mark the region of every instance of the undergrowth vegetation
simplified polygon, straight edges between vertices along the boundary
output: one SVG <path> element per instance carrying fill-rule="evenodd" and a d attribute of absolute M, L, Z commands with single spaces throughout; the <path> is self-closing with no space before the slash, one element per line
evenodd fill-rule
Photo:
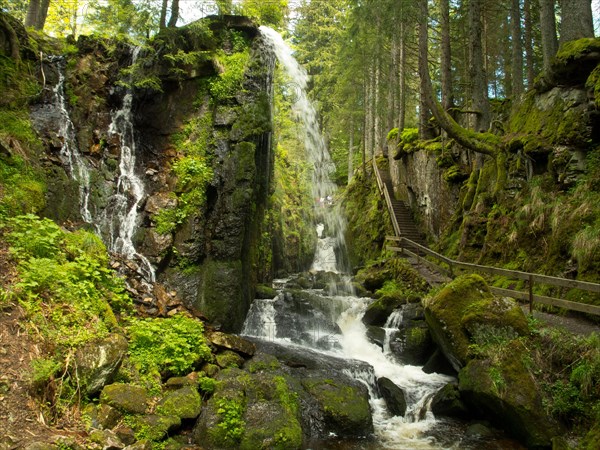
<path fill-rule="evenodd" d="M 129 353 L 131 362 L 140 376 L 142 384 L 151 389 L 155 393 L 160 391 L 160 381 L 171 376 L 179 376 L 186 375 L 203 362 L 212 360 L 211 351 L 206 342 L 203 325 L 200 321 L 182 315 L 178 315 L 171 318 L 142 319 L 134 318 L 129 319 L 126 329 L 130 340 Z"/>
<path fill-rule="evenodd" d="M 546 395 L 544 405 L 550 415 L 584 433 L 588 431 L 600 413 L 600 336 L 596 333 L 589 336 L 578 336 L 557 328 L 540 327 L 538 323 L 533 323 L 531 344 L 529 347 L 532 352 L 532 360 L 537 369 L 535 374 L 542 388 Z"/>

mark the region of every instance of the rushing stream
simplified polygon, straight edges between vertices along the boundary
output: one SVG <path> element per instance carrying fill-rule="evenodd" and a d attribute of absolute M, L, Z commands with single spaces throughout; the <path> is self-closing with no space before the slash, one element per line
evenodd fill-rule
<path fill-rule="evenodd" d="M 348 375 L 362 382 L 368 387 L 376 437 L 375 443 L 345 441 L 334 445 L 318 443 L 313 448 L 366 449 L 503 448 L 496 446 L 467 445 L 461 434 L 465 426 L 455 421 L 436 419 L 428 408 L 434 393 L 454 378 L 445 375 L 425 373 L 420 367 L 403 364 L 390 351 L 390 338 L 402 322 L 402 310 L 395 311 L 389 318 L 384 328 L 386 338 L 381 347 L 369 340 L 366 327 L 361 320 L 367 307 L 374 300 L 353 296 L 348 277 L 341 274 L 339 256 L 344 250 L 343 234 L 344 222 L 339 210 L 327 200 L 335 193 L 335 186 L 329 179 L 332 163 L 319 129 L 315 110 L 306 96 L 307 74 L 293 57 L 292 51 L 275 31 L 261 26 L 262 32 L 271 44 L 281 65 L 293 83 L 300 88 L 300 96 L 292 108 L 305 126 L 305 144 L 309 160 L 314 164 L 313 197 L 319 200 L 316 205 L 319 222 L 316 226 L 318 241 L 311 273 L 316 277 L 323 272 L 333 272 L 347 283 L 333 283 L 329 288 L 305 290 L 301 292 L 285 289 L 287 280 L 277 280 L 274 284 L 279 293 L 276 298 L 268 300 L 255 300 L 248 314 L 242 334 L 254 338 L 290 347 L 314 350 L 349 361 Z M 386 377 L 403 390 L 406 398 L 407 410 L 404 417 L 391 415 L 377 387 L 377 378 Z M 351 366 L 353 359 L 357 361 L 356 367 Z M 370 365 L 373 370 L 364 370 Z"/>

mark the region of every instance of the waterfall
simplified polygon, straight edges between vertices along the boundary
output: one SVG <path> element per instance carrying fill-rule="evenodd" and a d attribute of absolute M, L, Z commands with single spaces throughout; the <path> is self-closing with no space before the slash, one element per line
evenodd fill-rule
<path fill-rule="evenodd" d="M 347 374 L 368 386 L 378 444 L 387 449 L 422 448 L 439 448 L 426 433 L 438 423 L 428 409 L 428 404 L 434 393 L 453 378 L 444 375 L 424 373 L 420 367 L 399 364 L 390 352 L 383 350 L 367 338 L 367 330 L 361 319 L 372 300 L 348 295 L 338 295 L 336 290 L 310 291 L 303 295 L 285 289 L 285 280 L 273 284 L 282 289 L 277 297 L 271 300 L 255 300 L 247 316 L 242 334 L 286 345 L 311 349 L 349 361 L 364 361 L 373 369 L 366 371 L 364 366 L 349 369 Z M 333 197 L 337 186 L 329 179 L 334 167 L 318 125 L 316 111 L 306 95 L 308 75 L 293 57 L 293 53 L 278 33 L 269 28 L 261 27 L 261 31 L 272 47 L 283 69 L 297 88 L 297 100 L 291 108 L 304 125 L 304 142 L 308 159 L 314 167 L 312 178 L 312 193 L 319 222 L 315 227 L 319 240 L 311 272 L 343 272 L 338 258 L 345 250 L 344 233 L 345 221 Z M 387 377 L 404 391 L 408 408 L 405 417 L 391 417 L 377 387 L 377 378 Z M 393 315 L 387 325 L 390 333 L 399 326 L 398 315 Z"/>
<path fill-rule="evenodd" d="M 62 161 L 68 166 L 70 176 L 79 184 L 79 194 L 80 212 L 83 222 L 92 223 L 92 215 L 89 209 L 90 179 L 90 174 L 86 164 L 78 149 L 74 124 L 71 119 L 67 106 L 65 95 L 64 58 L 60 57 L 51 57 L 50 61 L 58 60 L 57 66 L 59 79 L 57 84 L 53 89 L 55 103 L 60 115 L 60 128 L 57 135 L 61 138 L 62 143 L 60 154 Z"/>
<path fill-rule="evenodd" d="M 336 255 L 345 254 L 345 243 L 344 234 L 346 223 L 338 205 L 334 204 L 334 197 L 337 187 L 330 179 L 330 174 L 334 172 L 335 168 L 319 126 L 316 111 L 307 94 L 308 75 L 306 71 L 296 60 L 293 55 L 293 51 L 284 41 L 279 33 L 269 27 L 261 26 L 260 29 L 267 42 L 271 45 L 280 64 L 296 89 L 296 97 L 292 107 L 294 114 L 303 122 L 304 144 L 308 159 L 312 166 L 312 197 L 314 201 L 316 216 L 321 222 L 317 224 L 318 242 L 312 269 L 314 271 L 329 271 L 336 272 L 340 270 L 341 264 Z"/>
<path fill-rule="evenodd" d="M 155 269 L 145 256 L 137 252 L 133 241 L 138 225 L 138 209 L 145 195 L 144 181 L 137 175 L 135 170 L 137 150 L 132 108 L 133 104 L 133 96 L 132 91 L 128 89 L 123 99 L 121 108 L 111 113 L 112 120 L 108 132 L 110 137 L 117 137 L 120 144 L 119 174 L 115 193 L 109 198 L 107 206 L 99 218 L 98 229 L 109 249 L 113 252 L 121 254 L 129 259 L 139 261 L 141 273 L 147 282 L 155 282 Z M 132 53 L 132 65 L 135 63 L 141 47 L 135 47 Z"/>

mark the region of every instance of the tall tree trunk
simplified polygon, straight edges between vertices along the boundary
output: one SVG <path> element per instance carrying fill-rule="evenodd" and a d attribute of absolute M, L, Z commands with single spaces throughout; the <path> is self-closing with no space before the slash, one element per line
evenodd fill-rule
<path fill-rule="evenodd" d="M 560 43 L 583 38 L 594 37 L 594 30 L 591 3 L 592 0 L 559 0 L 561 7 Z"/>
<path fill-rule="evenodd" d="M 428 8 L 427 0 L 418 0 L 419 13 L 418 26 L 419 34 L 418 38 L 419 60 L 419 75 L 421 79 L 422 93 L 423 98 L 430 108 L 440 126 L 459 144 L 482 155 L 488 155 L 494 158 L 497 168 L 497 178 L 495 190 L 496 194 L 503 187 L 506 180 L 505 159 L 505 151 L 497 144 L 488 132 L 483 136 L 479 133 L 461 127 L 442 107 L 434 95 L 428 67 L 428 32 L 427 28 Z"/>
<path fill-rule="evenodd" d="M 530 88 L 533 86 L 535 76 L 534 65 L 533 42 L 532 23 L 531 0 L 524 0 L 524 46 L 526 61 L 526 69 L 527 87 Z"/>
<path fill-rule="evenodd" d="M 35 25 L 35 29 L 39 30 L 43 30 L 47 17 L 49 8 L 50 0 L 41 0 L 40 7 L 37 17 L 37 21 Z M 75 8 L 75 20 L 73 20 L 73 26 L 72 30 L 74 35 L 76 34 L 74 30 L 76 30 L 76 20 L 77 8 Z"/>
<path fill-rule="evenodd" d="M 382 154 L 383 152 L 381 141 L 381 101 L 380 84 L 381 70 L 380 65 L 381 57 L 377 55 L 375 63 L 375 71 L 374 90 L 375 94 L 374 101 L 374 130 L 373 153 L 372 151 L 373 156 Z"/>
<path fill-rule="evenodd" d="M 472 86 L 472 109 L 477 112 L 472 122 L 472 127 L 479 132 L 487 130 L 490 118 L 489 102 L 488 102 L 484 55 L 482 45 L 482 0 L 471 0 L 469 4 L 470 41 L 469 45 L 470 53 L 470 82 Z"/>
<path fill-rule="evenodd" d="M 407 55 L 405 37 L 405 25 L 403 21 L 401 21 L 400 28 L 400 32 L 401 40 L 399 48 L 400 53 L 399 58 L 398 85 L 399 89 L 398 108 L 398 127 L 400 132 L 404 129 L 406 120 L 406 85 L 407 59 Z"/>
<path fill-rule="evenodd" d="M 348 173 L 347 180 L 348 184 L 351 182 L 353 174 L 353 164 L 354 142 L 354 112 L 351 112 L 350 127 L 349 141 L 348 156 Z"/>
<path fill-rule="evenodd" d="M 512 74 L 513 96 L 518 96 L 524 91 L 523 78 L 523 48 L 521 38 L 521 25 L 520 2 L 519 0 L 511 0 L 511 31 L 512 49 L 511 56 Z"/>
<path fill-rule="evenodd" d="M 451 65 L 451 51 L 450 28 L 449 0 L 440 0 L 441 26 L 441 96 L 442 106 L 446 111 L 453 107 L 453 95 Z"/>
<path fill-rule="evenodd" d="M 543 65 L 546 72 L 549 69 L 552 61 L 558 49 L 558 43 L 556 31 L 555 10 L 555 0 L 539 0 L 540 4 L 540 27 L 542 42 Z"/>
<path fill-rule="evenodd" d="M 172 28 L 176 27 L 177 22 L 179 18 L 179 0 L 172 0 L 171 7 L 171 13 L 167 27 Z"/>
<path fill-rule="evenodd" d="M 166 26 L 166 19 L 168 4 L 168 0 L 162 0 L 161 11 L 160 13 L 159 26 L 160 29 L 164 29 Z"/>
<path fill-rule="evenodd" d="M 41 4 L 40 0 L 29 0 L 28 8 L 24 24 L 26 28 L 27 27 L 36 27 L 38 22 L 38 18 L 40 10 L 40 4 Z"/>
<path fill-rule="evenodd" d="M 390 69 L 388 74 L 387 91 L 387 130 L 390 130 L 394 128 L 397 115 L 397 92 L 398 88 L 397 84 L 398 62 L 397 58 L 398 54 L 398 38 L 396 34 L 394 34 L 391 39 L 390 59 L 391 59 Z"/>
<path fill-rule="evenodd" d="M 365 69 L 365 75 L 363 87 L 363 103 L 364 111 L 363 118 L 362 159 L 362 166 L 363 174 L 367 175 L 366 174 L 366 151 L 368 140 L 368 116 L 367 112 L 368 102 L 368 86 L 369 82 L 368 75 L 368 70 Z"/>

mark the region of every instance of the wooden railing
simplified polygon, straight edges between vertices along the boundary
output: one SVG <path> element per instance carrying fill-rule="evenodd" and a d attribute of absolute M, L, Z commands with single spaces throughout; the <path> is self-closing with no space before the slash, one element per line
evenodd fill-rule
<path fill-rule="evenodd" d="M 396 217 L 394 213 L 393 208 L 391 197 L 392 193 L 388 192 L 388 190 L 385 184 L 382 179 L 376 162 L 376 157 L 372 158 L 373 170 L 376 177 L 377 183 L 380 193 L 384 196 L 390 216 L 391 221 L 395 232 L 397 236 L 401 236 L 401 230 Z"/>
<path fill-rule="evenodd" d="M 457 261 L 444 256 L 424 246 L 403 237 L 387 236 L 386 239 L 398 245 L 386 246 L 388 250 L 399 252 L 415 258 L 420 262 L 438 272 L 453 278 L 458 270 L 465 270 L 505 277 L 509 279 L 522 280 L 527 282 L 528 291 L 524 292 L 514 289 L 506 289 L 494 287 L 490 287 L 491 291 L 496 294 L 528 301 L 531 313 L 533 309 L 533 303 L 539 303 L 600 316 L 600 307 L 582 303 L 535 294 L 533 292 L 534 283 L 561 287 L 578 289 L 600 294 L 600 284 L 531 273 Z M 427 255 L 447 265 L 448 269 L 419 255 L 418 253 Z"/>

